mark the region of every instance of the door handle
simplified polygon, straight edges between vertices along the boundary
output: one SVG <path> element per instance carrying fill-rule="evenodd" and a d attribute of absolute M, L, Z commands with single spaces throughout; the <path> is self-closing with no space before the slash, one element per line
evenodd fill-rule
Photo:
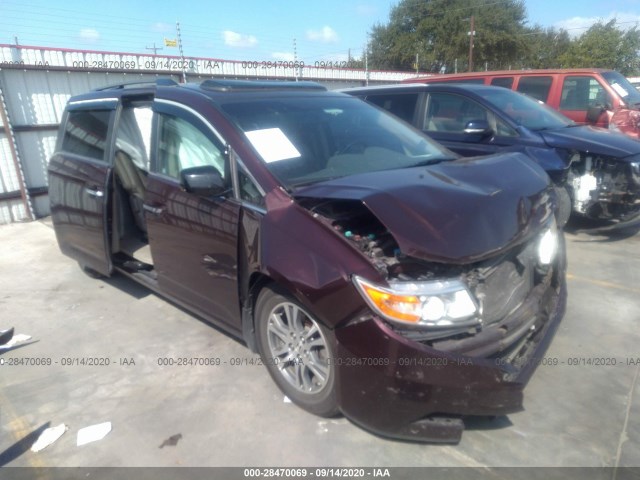
<path fill-rule="evenodd" d="M 97 186 L 93 186 L 91 187 L 87 187 L 85 188 L 85 192 L 90 196 L 97 198 L 101 198 L 104 196 L 104 192 L 100 190 Z"/>
<path fill-rule="evenodd" d="M 151 213 L 155 215 L 159 215 L 162 214 L 165 209 L 164 207 L 155 207 L 147 204 L 143 204 L 143 209 L 146 211 Z"/>

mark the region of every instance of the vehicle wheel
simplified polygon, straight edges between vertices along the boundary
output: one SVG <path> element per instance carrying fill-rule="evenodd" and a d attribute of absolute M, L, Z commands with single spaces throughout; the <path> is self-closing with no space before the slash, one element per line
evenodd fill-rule
<path fill-rule="evenodd" d="M 335 365 L 330 362 L 334 357 L 333 334 L 305 311 L 299 303 L 288 295 L 276 289 L 268 287 L 261 291 L 256 304 L 255 316 L 258 350 L 272 378 L 289 399 L 307 411 L 323 417 L 335 416 L 339 411 L 337 403 L 335 387 L 336 383 Z"/>
<path fill-rule="evenodd" d="M 92 278 L 97 279 L 105 278 L 105 276 L 93 269 L 85 265 L 79 264 L 80 267 L 86 275 Z"/>
<path fill-rule="evenodd" d="M 558 208 L 556 216 L 557 225 L 562 228 L 568 221 L 573 209 L 573 205 L 571 196 L 566 186 L 555 186 L 555 192 L 556 192 Z"/>

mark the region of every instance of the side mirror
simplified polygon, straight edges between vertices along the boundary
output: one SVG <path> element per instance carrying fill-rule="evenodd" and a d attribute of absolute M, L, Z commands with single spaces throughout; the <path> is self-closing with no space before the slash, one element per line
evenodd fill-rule
<path fill-rule="evenodd" d="M 596 124 L 601 116 L 606 110 L 606 106 L 599 105 L 595 105 L 588 108 L 586 118 L 587 122 L 591 124 Z"/>
<path fill-rule="evenodd" d="M 206 197 L 219 196 L 228 190 L 224 180 L 218 170 L 212 166 L 208 165 L 188 168 L 181 171 L 181 178 L 182 184 L 187 191 L 196 195 Z"/>
<path fill-rule="evenodd" d="M 477 135 L 483 138 L 494 134 L 493 130 L 487 121 L 478 119 L 479 120 L 472 120 L 467 123 L 464 130 L 464 134 Z"/>

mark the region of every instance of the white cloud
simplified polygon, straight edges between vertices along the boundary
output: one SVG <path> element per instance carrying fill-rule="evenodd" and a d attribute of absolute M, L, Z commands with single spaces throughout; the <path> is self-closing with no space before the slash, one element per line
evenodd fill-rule
<path fill-rule="evenodd" d="M 287 52 L 273 52 L 271 56 L 275 59 L 278 60 L 290 62 L 295 60 L 295 57 L 293 53 Z"/>
<path fill-rule="evenodd" d="M 306 35 L 307 39 L 313 41 L 318 41 L 322 43 L 334 43 L 338 41 L 338 36 L 336 32 L 329 26 L 325 26 L 320 30 L 307 30 Z"/>
<path fill-rule="evenodd" d="M 223 36 L 225 45 L 233 47 L 251 47 L 257 45 L 258 41 L 256 37 L 252 35 L 246 35 L 227 30 L 223 32 Z"/>
<path fill-rule="evenodd" d="M 637 26 L 640 22 L 640 15 L 629 13 L 624 13 L 612 12 L 606 17 L 581 17 L 577 16 L 557 22 L 553 26 L 556 28 L 561 28 L 567 30 L 570 36 L 575 38 L 581 35 L 593 25 L 598 22 L 606 23 L 615 18 L 617 25 L 617 27 L 623 30 Z"/>
<path fill-rule="evenodd" d="M 98 31 L 94 29 L 90 28 L 82 28 L 79 33 L 79 35 L 80 39 L 86 42 L 91 43 L 95 43 L 99 41 L 100 37 L 100 35 Z"/>

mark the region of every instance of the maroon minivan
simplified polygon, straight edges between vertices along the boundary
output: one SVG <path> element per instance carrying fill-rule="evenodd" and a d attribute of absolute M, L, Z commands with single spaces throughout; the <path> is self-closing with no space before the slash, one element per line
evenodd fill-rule
<path fill-rule="evenodd" d="M 245 341 L 260 357 L 277 385 L 297 405 L 323 417 L 341 413 L 362 427 L 381 435 L 413 441 L 459 442 L 466 415 L 494 416 L 522 410 L 523 389 L 541 359 L 563 315 L 566 301 L 564 237 L 554 221 L 554 192 L 544 171 L 520 154 L 508 153 L 477 159 L 461 159 L 411 127 L 359 99 L 307 82 L 206 81 L 196 85 L 122 85 L 74 97 L 68 103 L 48 173 L 53 223 L 60 248 L 90 273 L 107 276 L 116 272 L 127 275 Z"/>

